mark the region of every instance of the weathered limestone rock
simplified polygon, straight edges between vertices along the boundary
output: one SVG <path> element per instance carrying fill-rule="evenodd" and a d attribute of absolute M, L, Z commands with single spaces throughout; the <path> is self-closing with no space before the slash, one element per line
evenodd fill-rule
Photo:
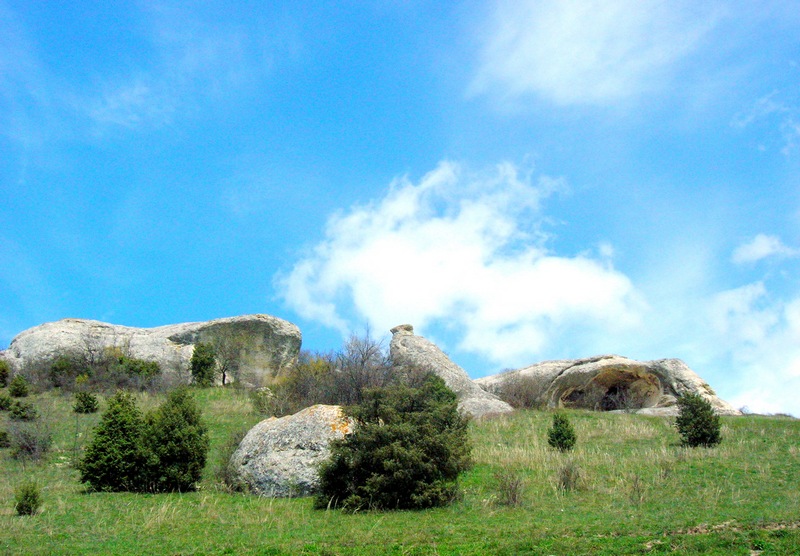
<path fill-rule="evenodd" d="M 106 349 L 117 349 L 131 357 L 159 362 L 164 371 L 188 368 L 195 342 L 223 340 L 234 346 L 241 376 L 256 382 L 267 373 L 279 371 L 292 364 L 300 351 L 301 335 L 297 326 L 279 318 L 258 314 L 219 319 L 205 322 L 175 324 L 153 328 L 135 328 L 82 319 L 65 319 L 40 325 L 22 332 L 13 339 L 8 349 L 2 355 L 16 372 L 30 367 L 49 363 L 61 355 L 77 355 L 90 358 L 100 356 Z"/>
<path fill-rule="evenodd" d="M 718 397 L 706 382 L 679 359 L 666 359 L 642 362 L 614 355 L 604 355 L 587 359 L 547 361 L 524 368 L 478 379 L 476 383 L 491 392 L 497 392 L 507 387 L 524 388 L 527 395 L 532 396 L 534 405 L 545 407 L 570 407 L 609 411 L 618 410 L 633 411 L 649 414 L 665 415 L 676 414 L 676 397 L 684 393 L 695 392 L 707 399 L 719 414 L 736 415 L 740 412 Z"/>
<path fill-rule="evenodd" d="M 330 456 L 329 443 L 334 439 L 342 438 L 353 431 L 353 423 L 344 416 L 340 406 L 324 405 L 314 405 L 295 414 L 281 418 L 270 418 L 259 423 L 248 432 L 230 459 L 230 468 L 238 479 L 247 485 L 252 492 L 264 496 L 282 497 L 310 495 L 319 484 L 318 465 Z"/>
<path fill-rule="evenodd" d="M 404 324 L 391 329 L 393 335 L 390 345 L 390 354 L 394 362 L 400 365 L 417 366 L 423 368 L 430 369 L 443 379 L 449 388 L 455 392 L 459 399 L 459 410 L 475 417 L 480 417 L 487 414 L 502 413 L 513 411 L 511 406 L 494 395 L 484 390 L 473 382 L 462 368 L 456 364 L 434 344 L 423 337 L 414 335 L 412 325 Z"/>

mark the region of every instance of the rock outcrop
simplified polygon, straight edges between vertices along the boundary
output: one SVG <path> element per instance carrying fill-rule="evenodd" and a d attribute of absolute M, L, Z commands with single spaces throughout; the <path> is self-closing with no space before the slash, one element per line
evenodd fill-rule
<path fill-rule="evenodd" d="M 329 443 L 334 439 L 342 438 L 353 431 L 353 423 L 343 415 L 340 406 L 324 405 L 315 405 L 287 417 L 267 419 L 259 423 L 248 432 L 231 458 L 229 465 L 236 478 L 247 486 L 254 494 L 276 497 L 303 496 L 311 494 L 319 484 L 318 465 L 330 456 Z"/>
<path fill-rule="evenodd" d="M 459 410 L 474 417 L 479 417 L 489 414 L 504 413 L 513 411 L 512 407 L 493 394 L 483 389 L 472 381 L 464 370 L 455 363 L 434 344 L 423 337 L 414 334 L 412 325 L 404 324 L 391 329 L 393 335 L 390 344 L 390 355 L 395 364 L 429 369 L 442 378 L 450 389 L 456 393 L 459 399 Z"/>
<path fill-rule="evenodd" d="M 219 319 L 210 321 L 169 325 L 153 328 L 136 328 L 83 319 L 65 319 L 40 325 L 22 332 L 13 339 L 9 347 L 2 355 L 16 372 L 38 365 L 47 365 L 62 354 L 92 358 L 100 355 L 109 349 L 120 351 L 128 356 L 158 362 L 164 371 L 187 369 L 195 343 L 218 341 L 231 349 L 239 367 L 240 376 L 257 384 L 266 373 L 278 372 L 294 362 L 300 350 L 301 334 L 297 326 L 279 318 L 258 314 Z"/>
<path fill-rule="evenodd" d="M 570 407 L 610 411 L 617 410 L 660 415 L 677 414 L 676 397 L 682 394 L 692 392 L 699 394 L 708 400 L 719 414 L 735 415 L 741 413 L 718 397 L 706 382 L 679 359 L 666 359 L 642 362 L 614 355 L 604 355 L 587 359 L 547 361 L 524 368 L 478 379 L 474 382 L 491 392 L 499 392 L 506 388 L 524 392 L 525 396 L 529 396 L 534 406 L 549 407 Z"/>

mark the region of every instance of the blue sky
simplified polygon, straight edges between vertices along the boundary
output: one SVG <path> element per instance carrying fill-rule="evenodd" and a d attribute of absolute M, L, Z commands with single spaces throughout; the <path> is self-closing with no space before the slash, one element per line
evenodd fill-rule
<path fill-rule="evenodd" d="M 66 317 L 92 318 L 132 326 L 150 326 L 251 313 L 270 313 L 300 325 L 306 349 L 334 350 L 351 331 L 383 337 L 391 326 L 407 322 L 440 345 L 474 377 L 543 360 L 615 353 L 641 359 L 681 357 L 737 408 L 800 413 L 800 2 L 539 1 L 205 2 L 56 3 L 0 0 L 0 348 L 25 328 Z"/>

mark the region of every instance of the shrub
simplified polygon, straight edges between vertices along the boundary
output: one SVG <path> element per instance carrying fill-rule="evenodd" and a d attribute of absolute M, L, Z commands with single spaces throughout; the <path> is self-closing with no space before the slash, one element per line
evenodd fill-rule
<path fill-rule="evenodd" d="M 164 404 L 147 416 L 143 444 L 147 459 L 147 471 L 146 490 L 158 492 L 181 491 L 190 491 L 201 478 L 209 449 L 209 440 L 207 427 L 202 422 L 201 413 L 189 391 L 185 387 L 172 390 Z"/>
<path fill-rule="evenodd" d="M 164 404 L 144 418 L 138 410 L 131 394 L 119 390 L 108 402 L 108 406 L 94 432 L 93 437 L 78 465 L 82 482 L 87 483 L 90 490 L 147 492 L 183 491 L 191 489 L 200 479 L 209 448 L 208 432 L 201 420 L 200 412 L 187 389 L 180 388 L 171 392 Z"/>
<path fill-rule="evenodd" d="M 230 461 L 233 454 L 249 430 L 245 427 L 234 431 L 229 435 L 227 440 L 219 451 L 214 468 L 214 477 L 221 488 L 228 492 L 244 492 L 246 489 L 246 484 L 241 479 Z"/>
<path fill-rule="evenodd" d="M 48 424 L 42 420 L 38 420 L 33 422 L 19 422 L 11 424 L 9 431 L 9 441 L 12 457 L 19 460 L 23 460 L 38 461 L 44 458 L 50 450 L 52 443 L 52 436 Z"/>
<path fill-rule="evenodd" d="M 49 376 L 51 382 L 54 387 L 60 387 L 70 385 L 74 382 L 75 378 L 81 373 L 80 366 L 75 358 L 65 355 L 61 355 L 50 365 Z"/>
<path fill-rule="evenodd" d="M 31 421 L 36 420 L 39 416 L 38 410 L 36 408 L 32 403 L 21 401 L 14 401 L 9 410 L 9 418 L 14 421 Z"/>
<path fill-rule="evenodd" d="M 131 394 L 119 390 L 108 402 L 108 406 L 94 432 L 93 438 L 77 467 L 80 473 L 80 481 L 88 484 L 90 489 L 97 491 L 116 491 L 137 490 L 142 481 L 142 471 L 145 461 L 142 445 L 144 422 Z"/>
<path fill-rule="evenodd" d="M 429 374 L 417 389 L 401 383 L 387 387 L 364 391 L 362 403 L 346 410 L 356 423 L 355 431 L 344 438 L 331 443 L 331 457 L 320 467 L 320 487 L 316 499 L 317 508 L 338 507 L 352 511 L 363 509 L 415 509 L 446 505 L 458 495 L 457 477 L 470 465 L 470 447 L 467 431 L 467 419 L 458 413 L 456 396 L 439 377 Z"/>
<path fill-rule="evenodd" d="M 32 482 L 26 482 L 16 489 L 15 496 L 15 510 L 19 516 L 31 516 L 37 513 L 41 505 L 41 497 L 39 488 L 37 484 Z"/>
<path fill-rule="evenodd" d="M 583 474 L 579 465 L 572 460 L 568 460 L 560 466 L 558 470 L 557 482 L 558 486 L 561 490 L 568 491 L 576 490 L 580 488 L 583 480 Z"/>
<path fill-rule="evenodd" d="M 721 442 L 721 425 L 720 418 L 714 411 L 710 403 L 697 393 L 688 393 L 678 397 L 677 401 L 679 413 L 676 419 L 675 425 L 681 438 L 681 443 L 686 446 L 693 447 L 703 446 L 708 447 L 714 446 Z"/>
<path fill-rule="evenodd" d="M 11 446 L 10 437 L 8 431 L 0 429 L 0 448 L 7 448 Z"/>
<path fill-rule="evenodd" d="M 4 394 L 0 394 L 0 411 L 5 411 L 9 410 L 11 406 L 13 401 L 9 396 Z"/>
<path fill-rule="evenodd" d="M 521 505 L 526 482 L 521 472 L 515 469 L 502 468 L 494 473 L 494 480 L 498 496 L 497 502 L 502 505 L 513 506 L 517 506 Z"/>
<path fill-rule="evenodd" d="M 16 374 L 10 382 L 8 388 L 9 395 L 12 397 L 27 397 L 29 394 L 29 386 L 27 381 L 24 376 L 20 374 Z"/>
<path fill-rule="evenodd" d="M 0 359 L 0 388 L 5 388 L 8 384 L 8 378 L 10 374 L 10 367 L 8 363 L 5 359 Z"/>
<path fill-rule="evenodd" d="M 515 408 L 536 409 L 542 405 L 538 400 L 539 396 L 542 391 L 541 387 L 534 378 L 523 376 L 518 373 L 504 380 L 494 390 L 495 394 Z"/>
<path fill-rule="evenodd" d="M 209 387 L 214 385 L 217 373 L 214 347 L 211 343 L 198 342 L 194 347 L 193 353 L 190 362 L 190 370 L 195 384 L 202 387 Z"/>
<path fill-rule="evenodd" d="M 553 414 L 553 420 L 551 428 L 547 431 L 548 437 L 548 444 L 552 447 L 557 449 L 562 452 L 565 452 L 573 449 L 577 439 L 575 431 L 566 415 L 559 413 Z"/>
<path fill-rule="evenodd" d="M 99 403 L 97 397 L 93 394 L 89 392 L 75 392 L 75 402 L 73 406 L 73 412 L 80 414 L 89 414 L 97 412 L 99 408 Z"/>

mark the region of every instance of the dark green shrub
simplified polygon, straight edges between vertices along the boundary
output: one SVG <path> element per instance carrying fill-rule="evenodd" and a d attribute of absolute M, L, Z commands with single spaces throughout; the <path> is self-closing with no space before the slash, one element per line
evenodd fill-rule
<path fill-rule="evenodd" d="M 89 489 L 97 491 L 119 491 L 140 490 L 145 459 L 142 446 L 142 437 L 144 429 L 144 421 L 131 394 L 119 390 L 108 402 L 108 406 L 95 430 L 91 443 L 87 447 L 83 457 L 77 466 L 81 482 L 88 483 Z"/>
<path fill-rule="evenodd" d="M 4 394 L 0 394 L 0 411 L 5 411 L 9 410 L 11 406 L 13 401 L 9 396 Z"/>
<path fill-rule="evenodd" d="M 208 431 L 201 418 L 201 413 L 188 389 L 179 387 L 171 392 L 164 404 L 147 416 L 143 442 L 144 451 L 147 457 L 147 479 L 145 487 L 148 491 L 163 492 L 192 490 L 201 478 L 209 449 Z"/>
<path fill-rule="evenodd" d="M 15 496 L 15 510 L 19 516 L 31 516 L 37 514 L 42 502 L 39 488 L 37 484 L 33 482 L 26 482 L 16 489 Z"/>
<path fill-rule="evenodd" d="M 341 440 L 332 442 L 330 459 L 320 467 L 320 488 L 315 502 L 318 508 L 339 507 L 351 511 L 362 509 L 415 509 L 446 505 L 458 496 L 458 475 L 469 467 L 471 448 L 467 433 L 467 420 L 458 412 L 456 396 L 439 377 L 429 374 L 416 389 L 404 384 L 364 391 L 361 403 L 348 409 L 348 414 L 356 421 L 355 431 Z"/>
<path fill-rule="evenodd" d="M 49 376 L 51 382 L 54 387 L 72 386 L 76 378 L 81 372 L 81 367 L 75 358 L 65 355 L 61 355 L 50 365 Z"/>
<path fill-rule="evenodd" d="M 553 415 L 553 420 L 551 428 L 547 431 L 548 437 L 548 444 L 552 447 L 564 452 L 568 451 L 573 449 L 577 439 L 575 431 L 566 415 L 561 413 L 557 413 Z"/>
<path fill-rule="evenodd" d="M 32 403 L 21 401 L 14 401 L 9 410 L 9 418 L 14 421 L 33 421 L 39 417 L 38 411 Z"/>
<path fill-rule="evenodd" d="M 198 342 L 194 347 L 193 353 L 190 362 L 190 370 L 195 384 L 202 387 L 209 387 L 214 385 L 216 377 L 217 371 L 214 347 L 211 343 Z"/>
<path fill-rule="evenodd" d="M 8 392 L 11 397 L 27 397 L 29 394 L 29 387 L 28 382 L 22 374 L 16 374 L 10 382 L 8 388 Z"/>
<path fill-rule="evenodd" d="M 149 380 L 161 375 L 161 370 L 160 365 L 155 361 L 149 361 L 141 359 L 126 357 L 120 357 L 117 367 L 118 371 L 132 378 L 138 378 L 144 380 Z"/>
<path fill-rule="evenodd" d="M 97 397 L 93 394 L 89 392 L 75 392 L 75 402 L 73 406 L 73 412 L 81 414 L 89 414 L 97 412 L 99 408 L 99 403 Z"/>
<path fill-rule="evenodd" d="M 10 437 L 8 431 L 0 429 L 0 448 L 7 448 L 11 446 Z"/>
<path fill-rule="evenodd" d="M 0 359 L 0 388 L 5 388 L 8 384 L 8 380 L 10 373 L 10 367 L 8 363 L 5 359 Z"/>
<path fill-rule="evenodd" d="M 686 446 L 693 447 L 703 446 L 708 447 L 714 446 L 721 442 L 721 425 L 720 418 L 714 411 L 710 403 L 697 393 L 688 393 L 678 397 L 677 401 L 679 413 L 676 419 L 675 425 L 681 438 L 681 443 Z"/>
<path fill-rule="evenodd" d="M 37 420 L 30 422 L 16 422 L 11 424 L 9 428 L 9 441 L 12 457 L 19 460 L 23 460 L 38 461 L 42 459 L 49 453 L 52 443 L 52 436 L 49 425 L 45 420 Z"/>

